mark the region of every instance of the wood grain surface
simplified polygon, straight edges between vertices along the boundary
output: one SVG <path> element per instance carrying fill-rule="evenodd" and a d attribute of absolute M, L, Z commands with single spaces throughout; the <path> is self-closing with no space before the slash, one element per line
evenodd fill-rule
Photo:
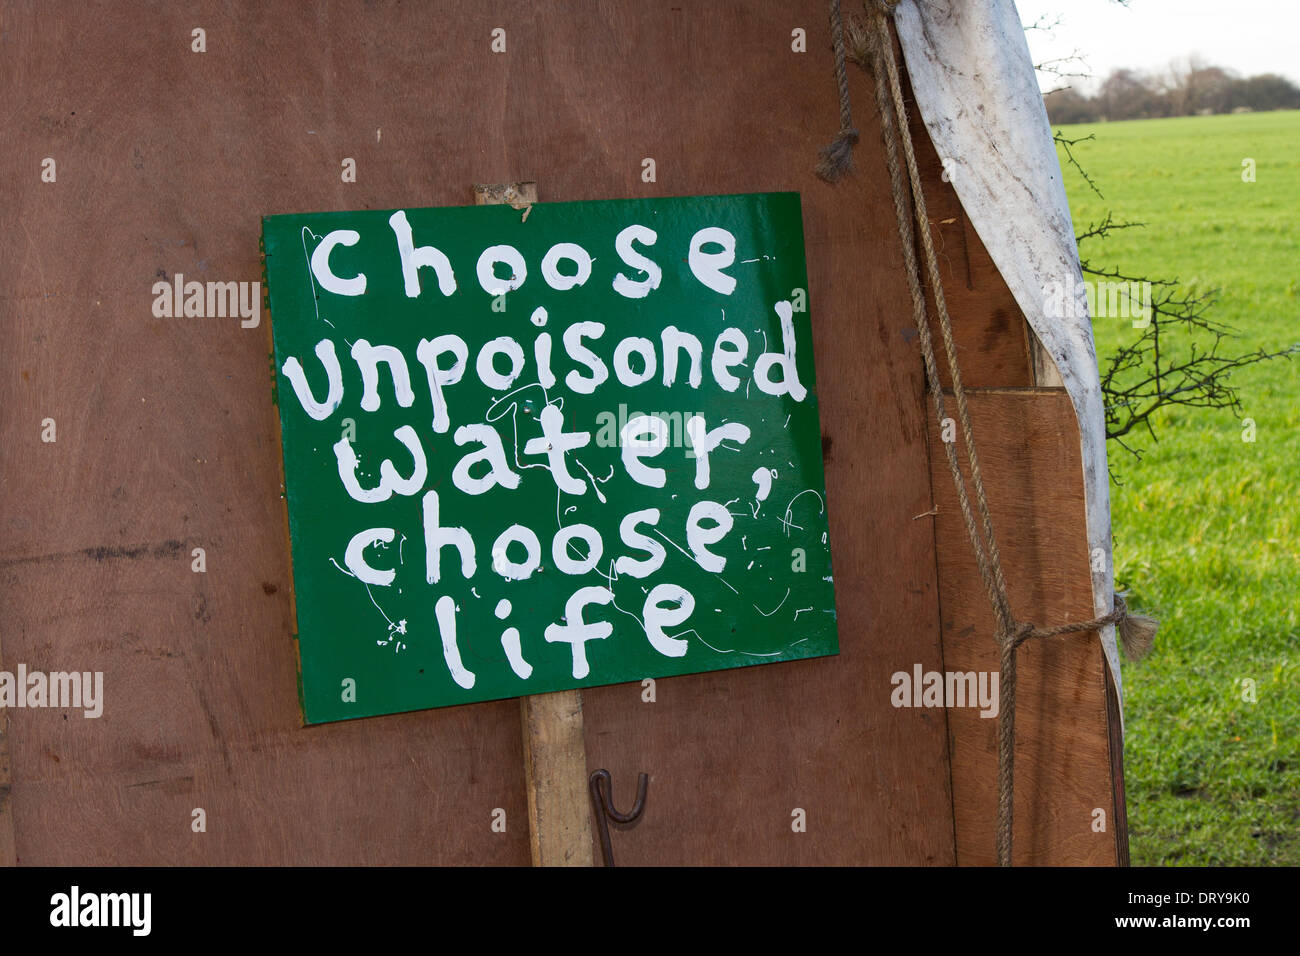
<path fill-rule="evenodd" d="M 0 458 L 0 668 L 104 671 L 104 716 L 24 708 L 0 717 L 0 863 L 11 831 L 16 862 L 35 864 L 528 864 L 530 857 L 519 704 L 509 701 L 301 728 L 276 411 L 270 398 L 267 331 L 227 319 L 155 319 L 151 285 L 161 278 L 259 282 L 259 218 L 268 213 L 469 204 L 467 184 L 540 180 L 549 201 L 797 189 L 803 205 L 841 644 L 839 657 L 661 680 L 650 704 L 637 683 L 584 692 L 586 767 L 610 769 L 616 806 L 630 807 L 638 771 L 651 775 L 644 817 L 611 835 L 619 864 L 978 863 L 992 859 L 992 723 L 967 710 L 894 709 L 889 678 L 896 670 L 993 667 L 992 629 L 940 454 L 937 458 L 869 78 L 854 68 L 850 84 L 861 138 L 852 175 L 833 186 L 813 176 L 818 151 L 839 127 L 825 3 L 419 4 L 340 2 L 300 5 L 7 4 L 0 27 L 8 147 L 0 156 L 7 255 L 0 257 L 0 403 L 7 454 Z M 975 421 L 1018 613 L 1045 621 L 1090 611 L 1077 431 L 1064 393 L 1033 389 L 979 397 Z M 1023 862 L 1115 863 L 1115 837 L 1090 833 L 1090 808 L 1113 807 L 1114 788 L 1100 649 L 1087 635 L 1022 654 L 1016 859 Z M 941 164 L 917 126 L 967 384 L 1025 390 L 1034 384 L 1026 326 L 940 174 Z M 40 181 L 42 158 L 57 160 L 57 183 Z M 57 443 L 40 441 L 42 419 L 57 420 Z M 494 27 L 506 29 L 507 52 L 490 52 Z M 791 51 L 793 29 L 807 30 L 807 53 Z M 205 29 L 207 53 L 191 52 L 193 28 Z M 193 548 L 206 549 L 206 573 L 191 571 Z M 341 182 L 343 159 L 356 160 L 356 183 Z M 493 810 L 505 810 L 507 832 L 492 832 Z M 656 181 L 642 181 L 644 158 L 655 159 Z M 206 811 L 206 832 L 192 831 L 194 809 Z"/>

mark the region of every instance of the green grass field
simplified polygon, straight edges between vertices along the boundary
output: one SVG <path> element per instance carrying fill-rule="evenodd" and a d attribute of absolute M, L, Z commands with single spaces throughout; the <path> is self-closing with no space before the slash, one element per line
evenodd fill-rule
<path fill-rule="evenodd" d="M 1144 431 L 1130 436 L 1145 453 L 1140 461 L 1111 441 L 1108 452 L 1121 486 L 1112 485 L 1117 577 L 1139 606 L 1163 620 L 1154 653 L 1144 661 L 1124 664 L 1127 733 L 1126 772 L 1132 860 L 1135 865 L 1300 865 L 1300 355 L 1242 369 L 1233 375 L 1242 411 L 1179 408 L 1156 414 L 1154 443 Z M 1105 196 L 1099 198 L 1061 156 L 1077 233 L 1107 215 L 1148 224 L 1084 242 L 1082 253 L 1095 266 L 1118 266 L 1127 274 L 1180 279 L 1191 291 L 1219 290 L 1220 298 L 1206 315 L 1239 331 L 1230 351 L 1277 350 L 1300 341 L 1300 111 L 1107 123 L 1059 128 L 1069 137 L 1096 135 L 1072 150 Z M 1094 319 L 1100 361 L 1138 333 L 1126 317 Z M 1243 159 L 1255 160 L 1255 182 L 1243 182 Z M 1244 417 L 1255 420 L 1255 441 L 1244 441 Z"/>

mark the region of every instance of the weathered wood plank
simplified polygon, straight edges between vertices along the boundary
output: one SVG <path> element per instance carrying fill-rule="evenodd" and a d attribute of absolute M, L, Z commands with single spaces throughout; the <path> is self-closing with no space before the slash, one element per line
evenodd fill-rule
<path fill-rule="evenodd" d="M 582 690 L 570 690 L 520 698 L 524 743 L 525 772 L 529 819 L 531 858 L 534 866 L 592 866 L 594 861 L 585 747 Z"/>
<path fill-rule="evenodd" d="M 1116 811 L 1103 654 L 1095 631 L 1027 643 L 1019 651 L 1014 851 L 1014 864 L 1113 865 L 1117 862 Z M 1066 392 L 1054 389 L 973 390 L 968 396 L 986 487 L 1014 612 L 1022 620 L 1047 625 L 1092 618 L 1078 435 Z M 999 664 L 993 617 L 965 530 L 937 426 L 930 429 L 932 479 L 935 495 L 944 664 L 949 672 L 996 672 Z M 954 815 L 959 865 L 991 865 L 995 860 L 997 753 L 996 720 L 968 707 L 949 709 Z M 1096 808 L 1105 812 L 1106 831 L 1093 831 Z"/>

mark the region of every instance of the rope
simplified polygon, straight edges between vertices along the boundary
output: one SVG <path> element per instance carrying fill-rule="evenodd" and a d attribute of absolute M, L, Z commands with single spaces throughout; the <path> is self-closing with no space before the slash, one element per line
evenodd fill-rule
<path fill-rule="evenodd" d="M 1017 648 L 1027 640 L 1091 631 L 1115 623 L 1127 652 L 1136 658 L 1150 649 L 1157 622 L 1129 612 L 1123 597 L 1115 593 L 1113 611 L 1094 619 L 1042 628 L 1016 620 L 1012 611 L 977 452 L 927 213 L 888 21 L 898 0 L 867 0 L 870 29 L 850 23 L 850 41 L 855 61 L 865 67 L 868 60 L 873 68 L 885 150 L 913 310 L 930 390 L 939 422 L 947 418 L 917 258 L 916 240 L 919 236 L 927 279 L 931 288 L 966 451 L 975 504 L 974 510 L 953 441 L 943 443 L 967 533 L 996 619 L 1000 664 L 998 747 L 998 806 L 996 851 L 999 866 L 1011 865 L 1014 795 L 1014 758 Z M 832 23 L 840 19 L 838 0 L 832 0 Z M 841 55 L 843 40 L 837 45 L 837 57 Z"/>
<path fill-rule="evenodd" d="M 853 125 L 849 95 L 845 49 L 840 0 L 830 0 L 830 15 L 840 113 L 840 131 L 829 145 L 821 150 L 822 159 L 816 170 L 817 174 L 824 179 L 832 182 L 838 180 L 851 168 L 852 148 L 859 140 L 859 132 Z"/>

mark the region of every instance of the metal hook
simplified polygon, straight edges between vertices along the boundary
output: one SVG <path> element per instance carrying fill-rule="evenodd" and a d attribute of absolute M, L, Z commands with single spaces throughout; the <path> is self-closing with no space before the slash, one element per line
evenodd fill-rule
<path fill-rule="evenodd" d="M 605 769 L 599 769 L 591 774 L 589 781 L 590 789 L 598 826 L 603 860 L 606 867 L 615 866 L 610 837 L 608 820 L 612 819 L 619 824 L 630 824 L 640 817 L 644 809 L 649 776 L 643 772 L 639 774 L 637 796 L 632 810 L 625 814 L 620 812 L 613 806 L 612 795 L 612 781 L 610 772 Z"/>

